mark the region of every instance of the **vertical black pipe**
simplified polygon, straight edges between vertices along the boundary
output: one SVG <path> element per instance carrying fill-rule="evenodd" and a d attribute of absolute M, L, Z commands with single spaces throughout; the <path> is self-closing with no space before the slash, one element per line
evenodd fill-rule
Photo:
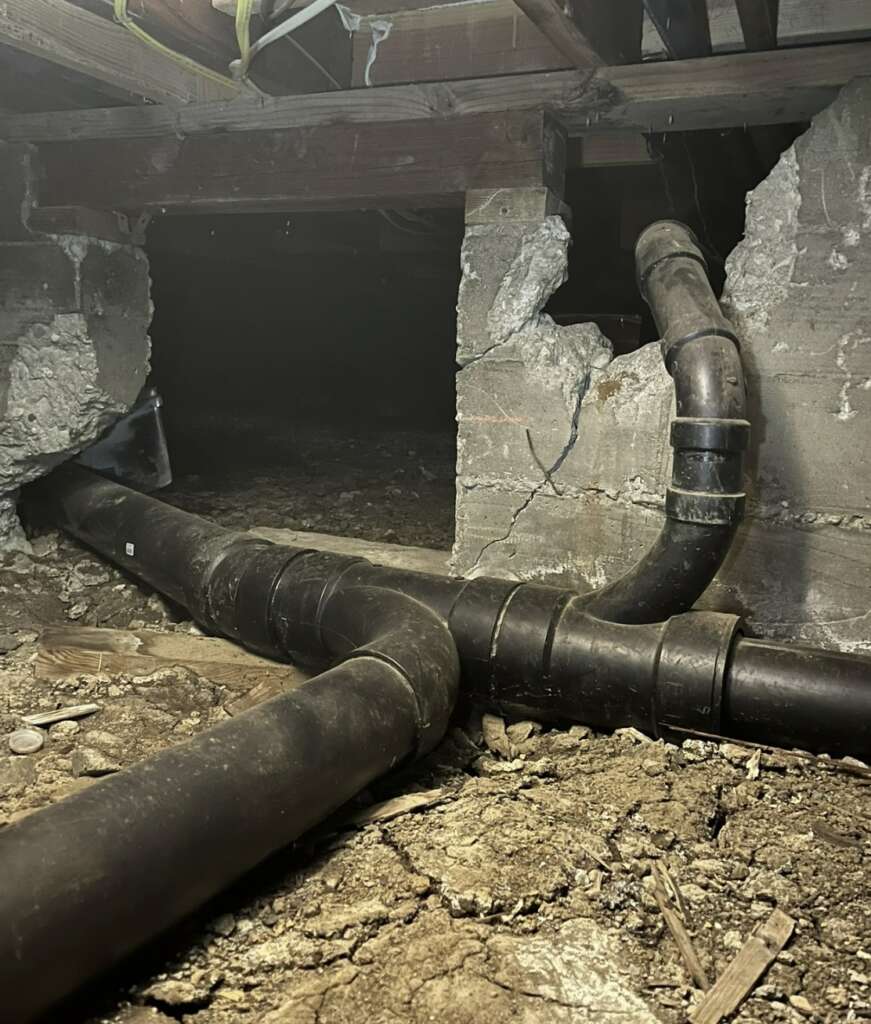
<path fill-rule="evenodd" d="M 672 423 L 673 473 L 666 501 L 666 522 L 650 550 L 624 576 L 589 597 L 586 605 L 590 613 L 607 620 L 626 623 L 655 622 L 690 609 L 710 583 L 727 554 L 743 512 L 742 453 L 748 442 L 744 377 L 734 329 L 722 313 L 708 281 L 705 261 L 691 232 L 682 224 L 665 220 L 652 225 L 642 233 L 635 248 L 640 288 L 653 313 L 661 336 L 666 366 L 674 381 L 677 417 Z"/>

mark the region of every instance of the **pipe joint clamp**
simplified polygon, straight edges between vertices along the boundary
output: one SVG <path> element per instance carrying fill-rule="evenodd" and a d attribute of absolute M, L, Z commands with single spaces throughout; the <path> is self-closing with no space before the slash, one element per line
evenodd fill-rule
<path fill-rule="evenodd" d="M 737 419 L 676 417 L 671 424 L 670 440 L 673 448 L 688 450 L 730 452 L 743 452 L 748 447 L 750 432 L 750 424 L 748 420 Z"/>
<path fill-rule="evenodd" d="M 692 612 L 670 618 L 663 633 L 654 690 L 653 729 L 655 735 L 680 742 L 689 733 L 722 734 L 724 683 L 734 639 L 742 630 L 742 621 L 737 615 L 709 612 Z"/>

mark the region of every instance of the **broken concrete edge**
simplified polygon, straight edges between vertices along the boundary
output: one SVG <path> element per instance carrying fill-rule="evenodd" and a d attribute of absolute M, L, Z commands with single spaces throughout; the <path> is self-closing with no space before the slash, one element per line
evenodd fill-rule
<path fill-rule="evenodd" d="M 456 546 L 452 564 L 454 571 L 474 576 L 489 547 L 505 539 L 524 510 L 560 470 L 577 442 L 582 399 L 595 372 L 608 364 L 612 354 L 611 345 L 594 323 L 561 327 L 542 311 L 548 300 L 567 278 L 568 249 L 572 238 L 561 217 L 547 214 L 537 222 L 524 219 L 481 223 L 476 209 L 475 223 L 468 224 L 461 257 L 463 272 L 458 299 L 458 351 L 457 406 L 458 410 L 457 523 L 463 516 L 463 492 L 479 486 L 499 486 L 513 456 L 513 478 L 526 492 L 502 534 L 485 543 L 472 564 L 460 566 Z M 519 415 L 509 415 L 500 399 L 500 386 L 513 393 L 521 382 L 530 394 L 530 408 Z M 493 468 L 486 466 L 494 448 L 481 424 L 509 429 Z M 548 409 L 544 429 L 535 423 L 540 407 Z"/>
<path fill-rule="evenodd" d="M 871 557 L 871 453 L 861 437 L 871 410 L 871 336 L 862 276 L 867 280 L 871 233 L 871 160 L 863 127 L 871 115 L 871 79 L 854 81 L 785 154 L 768 179 L 749 195 L 746 236 L 728 259 L 729 279 L 722 303 L 742 334 L 754 425 L 749 467 L 747 516 L 734 547 L 705 601 L 744 614 L 755 631 L 780 639 L 819 643 L 850 651 L 870 651 Z M 462 369 L 458 379 L 459 446 L 456 538 L 451 565 L 456 573 L 542 580 L 576 588 L 598 587 L 621 575 L 653 540 L 662 522 L 661 499 L 670 471 L 667 432 L 673 385 L 650 345 L 591 373 L 578 420 L 577 444 L 544 486 L 525 432 L 543 449 L 555 406 L 524 382 L 520 357 L 514 372 L 505 358 L 497 396 L 502 410 L 491 409 L 493 396 L 461 388 L 470 360 L 493 344 L 488 314 L 503 324 L 495 299 L 510 267 L 505 238 L 476 224 L 468 228 L 458 315 Z M 525 294 L 537 297 L 561 281 L 562 242 L 552 240 L 551 260 Z M 492 357 L 512 355 L 512 342 L 500 338 Z M 536 227 L 527 223 L 514 228 L 518 236 L 531 238 Z M 515 309 L 520 320 L 531 316 L 527 297 Z"/>
<path fill-rule="evenodd" d="M 0 340 L 6 353 L 0 367 L 0 425 L 5 441 L 0 453 L 0 551 L 28 550 L 28 544 L 14 509 L 19 488 L 45 474 L 92 443 L 131 407 L 145 382 L 149 368 L 150 342 L 147 329 L 153 315 L 147 257 L 125 234 L 122 223 L 110 215 L 75 209 L 54 212 L 47 220 L 38 206 L 38 172 L 33 147 L 0 145 L 0 163 L 5 173 L 0 196 L 0 278 L 4 291 L 0 305 Z M 96 235 L 77 233 L 84 225 Z M 49 224 L 58 231 L 39 230 Z"/>

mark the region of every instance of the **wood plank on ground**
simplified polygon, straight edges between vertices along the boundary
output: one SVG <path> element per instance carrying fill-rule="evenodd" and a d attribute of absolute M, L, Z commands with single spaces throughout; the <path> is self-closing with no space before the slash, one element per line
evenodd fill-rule
<path fill-rule="evenodd" d="M 691 1014 L 692 1024 L 717 1024 L 735 1011 L 749 994 L 789 940 L 795 927 L 795 921 L 781 910 L 775 909 L 766 921 L 758 926 Z"/>
<path fill-rule="evenodd" d="M 283 210 L 382 207 L 454 203 L 460 205 L 469 189 L 497 186 L 516 187 L 543 185 L 562 193 L 565 170 L 565 137 L 559 124 L 540 111 L 519 111 L 435 120 L 349 126 L 320 125 L 315 127 L 195 136 L 45 144 L 40 147 L 41 176 L 38 199 L 43 206 L 82 206 L 100 209 L 223 210 L 279 209 Z"/>
<path fill-rule="evenodd" d="M 280 690 L 309 678 L 309 674 L 295 667 L 258 656 L 227 640 L 181 633 L 165 633 L 146 629 L 136 631 L 80 626 L 61 626 L 44 628 L 40 636 L 34 668 L 35 673 L 43 679 L 62 679 L 84 674 L 104 673 L 145 675 L 172 666 L 182 666 L 217 684 L 224 685 L 238 694 L 245 694 L 261 684 L 275 685 Z"/>
<path fill-rule="evenodd" d="M 61 141 L 179 136 L 305 127 L 429 120 L 435 122 L 464 115 L 547 108 L 557 115 L 571 136 L 614 128 L 646 132 L 730 127 L 807 120 L 831 102 L 840 88 L 854 77 L 866 74 L 871 66 L 871 41 L 600 68 L 593 71 L 566 71 L 314 94 L 300 97 L 240 98 L 232 102 L 187 104 L 174 109 L 162 106 L 41 113 L 0 117 L 0 137 L 8 141 Z"/>
<path fill-rule="evenodd" d="M 301 548 L 309 548 L 367 559 L 375 564 L 394 568 L 424 572 L 445 576 L 450 575 L 449 564 L 450 552 L 420 547 L 369 541 L 347 537 L 277 528 L 255 527 L 250 532 L 271 542 Z"/>
<path fill-rule="evenodd" d="M 51 680 L 103 673 L 143 676 L 168 667 L 181 666 L 214 683 L 228 687 L 234 695 L 224 706 L 230 714 L 236 715 L 308 680 L 313 673 L 305 669 L 259 656 L 228 640 L 178 632 L 162 632 L 144 629 L 135 631 L 70 625 L 44 628 L 40 636 L 33 672 L 41 678 Z M 448 575 L 450 552 L 315 533 L 264 527 L 251 529 L 251 533 L 274 543 L 333 552 L 363 558 L 388 567 Z"/>

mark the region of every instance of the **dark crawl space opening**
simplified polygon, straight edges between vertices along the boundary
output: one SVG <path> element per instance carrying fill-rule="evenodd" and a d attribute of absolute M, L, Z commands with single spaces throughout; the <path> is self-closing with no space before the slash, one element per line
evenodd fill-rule
<path fill-rule="evenodd" d="M 156 216 L 149 226 L 147 244 L 153 282 L 153 384 L 161 392 L 175 479 L 165 498 L 234 528 L 279 527 L 447 549 L 453 541 L 454 519 L 456 306 L 463 230 L 462 209 Z M 640 230 L 656 219 L 674 217 L 692 226 L 706 254 L 716 290 L 723 286 L 725 259 L 743 233 L 745 194 L 762 180 L 802 125 L 647 136 L 645 162 L 574 168 L 568 174 L 566 200 L 573 214 L 569 279 L 545 310 L 562 324 L 595 320 L 622 354 L 657 336 L 635 281 L 633 247 Z"/>

